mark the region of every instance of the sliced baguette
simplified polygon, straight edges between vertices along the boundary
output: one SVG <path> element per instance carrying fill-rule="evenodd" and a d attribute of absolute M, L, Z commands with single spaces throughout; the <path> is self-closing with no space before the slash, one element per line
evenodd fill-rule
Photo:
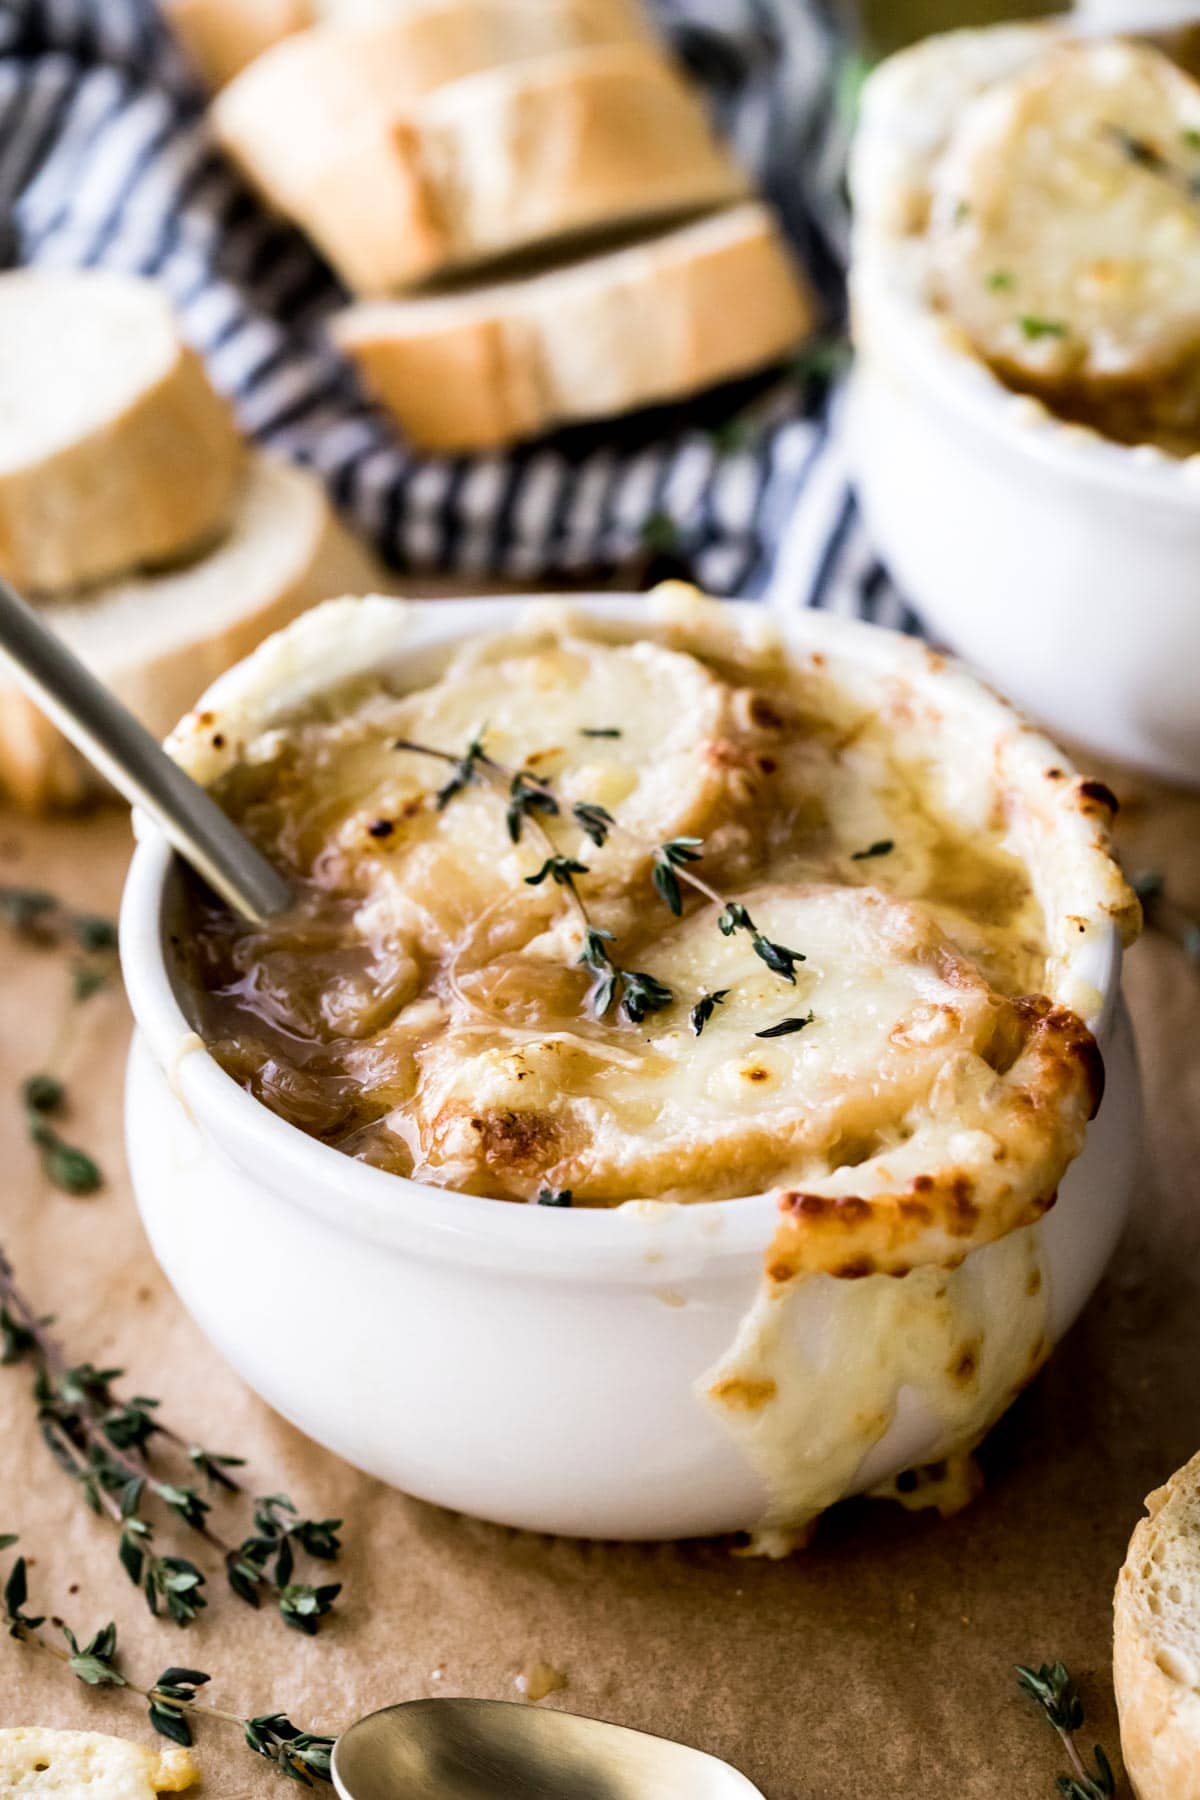
<path fill-rule="evenodd" d="M 213 105 L 216 132 L 276 208 L 303 221 L 312 183 L 324 181 L 340 163 L 377 156 L 399 109 L 450 83 L 480 71 L 553 52 L 626 42 L 651 42 L 650 28 L 638 0 L 407 0 L 407 4 L 366 22 L 321 25 L 280 42 L 233 80 Z"/>
<path fill-rule="evenodd" d="M 210 385 L 199 358 L 182 342 L 167 297 L 151 283 L 110 273 L 25 270 L 0 276 L 0 572 L 29 593 L 61 593 L 191 553 L 218 536 L 230 517 L 244 454 L 230 410 Z"/>
<path fill-rule="evenodd" d="M 68 602 L 46 603 L 45 620 L 157 736 L 164 736 L 213 678 L 313 603 L 345 592 L 377 590 L 389 584 L 372 557 L 336 520 L 318 482 L 310 474 L 260 455 L 250 461 L 228 537 L 205 557 L 170 572 L 124 580 Z M 97 782 L 73 750 L 18 688 L 0 686 L 0 787 L 28 811 L 78 803 L 97 790 Z"/>
<path fill-rule="evenodd" d="M 1114 1677 L 1125 1765 L 1138 1800 L 1200 1800 L 1200 1454 L 1146 1498 L 1148 1516 L 1136 1526 L 1115 1594 Z"/>
<path fill-rule="evenodd" d="M 543 55 L 465 76 L 382 114 L 365 103 L 362 118 L 329 139 L 315 162 L 304 156 L 302 180 L 295 181 L 277 145 L 296 133 L 277 131 L 274 119 L 246 109 L 233 88 L 214 107 L 215 129 L 227 149 L 267 198 L 307 231 L 354 293 L 373 296 L 413 285 L 438 273 L 504 256 L 547 239 L 712 207 L 746 193 L 746 180 L 714 137 L 701 104 L 662 53 L 652 44 L 625 43 Z"/>
<path fill-rule="evenodd" d="M 160 0 L 164 12 L 200 75 L 211 88 L 220 88 L 271 46 L 312 24 L 316 15 L 311 0 Z"/>
<path fill-rule="evenodd" d="M 657 402 L 676 399 L 771 363 L 791 350 L 814 324 L 815 306 L 764 206 L 750 202 L 631 247 L 545 273 L 456 295 L 367 302 L 348 309 L 334 322 L 333 335 L 415 446 L 450 453 L 504 445 L 573 420 L 603 417 Z"/>

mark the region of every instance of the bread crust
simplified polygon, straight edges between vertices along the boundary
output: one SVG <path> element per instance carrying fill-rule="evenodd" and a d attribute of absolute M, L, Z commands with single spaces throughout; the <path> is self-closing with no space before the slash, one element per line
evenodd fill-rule
<path fill-rule="evenodd" d="M 0 278 L 0 300 L 19 333 L 12 354 L 19 357 L 30 337 L 29 319 L 49 304 L 55 324 L 89 307 L 112 310 L 115 357 L 120 336 L 143 326 L 162 349 L 117 389 L 109 382 L 104 403 L 95 407 L 72 439 L 30 425 L 31 449 L 23 457 L 12 443 L 14 428 L 9 426 L 0 468 L 0 572 L 28 593 L 60 595 L 128 572 L 189 556 L 217 538 L 229 521 L 245 453 L 229 406 L 212 388 L 200 358 L 178 338 L 166 300 L 147 283 L 99 274 L 19 272 Z M 20 418 L 27 376 L 12 369 L 15 414 Z M 99 331 L 93 348 L 97 359 L 106 349 Z M 44 360 L 51 362 L 55 345 L 47 341 Z"/>
<path fill-rule="evenodd" d="M 721 219 L 701 221 L 636 247 L 473 295 L 465 302 L 401 301 L 350 308 L 334 324 L 334 336 L 414 445 L 433 452 L 483 449 L 513 443 L 569 421 L 610 416 L 653 403 L 675 400 L 769 364 L 787 354 L 815 323 L 816 306 L 765 208 L 750 204 Z"/>
<path fill-rule="evenodd" d="M 1146 1498 L 1147 1516 L 1136 1526 L 1117 1584 L 1114 1602 L 1114 1678 L 1125 1766 L 1138 1800 L 1200 1800 L 1200 1664 L 1170 1639 L 1173 1634 L 1164 1629 L 1162 1599 L 1155 1591 L 1166 1546 L 1182 1542 L 1193 1582 L 1200 1576 L 1200 1504 L 1200 1458 L 1199 1454 Z M 1197 1615 L 1196 1588 L 1181 1595 L 1185 1606 L 1190 1598 L 1192 1618 Z"/>
<path fill-rule="evenodd" d="M 199 73 L 211 88 L 220 88 L 277 42 L 313 23 L 314 15 L 310 0 L 162 0 L 165 14 Z"/>
<path fill-rule="evenodd" d="M 381 114 L 370 107 L 357 127 L 339 132 L 320 157 L 306 157 L 302 192 L 283 174 L 272 119 L 242 106 L 235 88 L 214 108 L 214 126 L 223 144 L 264 196 L 308 232 L 353 293 L 377 296 L 415 285 L 443 272 L 495 259 L 541 242 L 714 206 L 746 194 L 746 180 L 713 135 L 701 104 L 666 58 L 651 44 L 620 43 L 543 55 L 462 77 Z"/>

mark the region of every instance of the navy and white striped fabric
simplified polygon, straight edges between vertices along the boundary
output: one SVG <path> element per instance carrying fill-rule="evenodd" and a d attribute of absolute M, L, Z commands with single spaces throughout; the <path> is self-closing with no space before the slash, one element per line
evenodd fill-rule
<path fill-rule="evenodd" d="M 412 456 L 325 341 L 324 324 L 344 298 L 332 274 L 298 234 L 265 215 L 214 146 L 204 120 L 204 97 L 150 0 L 0 0 L 0 265 L 101 266 L 152 276 L 166 285 L 216 384 L 235 401 L 244 429 L 261 443 L 315 468 L 343 512 L 401 569 L 532 581 L 616 570 L 665 547 L 714 592 L 757 594 L 784 605 L 823 605 L 912 629 L 915 623 L 865 542 L 848 482 L 826 380 L 801 371 L 766 392 L 728 392 L 691 406 L 573 430 L 508 454 L 455 459 Z M 654 0 L 665 31 L 710 96 L 718 124 L 774 202 L 835 326 L 840 322 L 846 223 L 839 179 L 844 142 L 837 102 L 838 41 L 816 0 Z"/>

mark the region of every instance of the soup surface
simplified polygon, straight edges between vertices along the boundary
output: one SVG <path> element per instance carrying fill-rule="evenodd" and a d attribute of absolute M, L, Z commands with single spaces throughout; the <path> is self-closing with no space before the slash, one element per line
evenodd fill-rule
<path fill-rule="evenodd" d="M 432 685 L 408 694 L 378 682 L 333 692 L 302 715 L 251 740 L 216 789 L 219 800 L 296 884 L 295 912 L 262 928 L 239 922 L 197 888 L 179 946 L 199 1030 L 227 1071 L 277 1114 L 346 1154 L 424 1182 L 512 1201 L 601 1206 L 637 1199 L 712 1200 L 808 1182 L 920 1139 L 930 1118 L 994 1087 L 1047 1007 L 1045 925 L 1025 867 L 1006 844 L 1004 814 L 969 825 L 938 812 L 901 692 L 883 715 L 844 699 L 814 659 L 800 670 L 778 655 L 739 662 L 650 642 L 613 643 L 573 618 L 472 645 Z"/>

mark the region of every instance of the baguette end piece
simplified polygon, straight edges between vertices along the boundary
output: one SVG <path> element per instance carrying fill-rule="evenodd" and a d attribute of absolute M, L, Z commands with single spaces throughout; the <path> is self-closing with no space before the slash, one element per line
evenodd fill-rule
<path fill-rule="evenodd" d="M 1136 1527 L 1117 1585 L 1114 1603 L 1114 1677 L 1125 1766 L 1138 1800 L 1200 1800 L 1200 1454 L 1146 1498 L 1147 1515 Z"/>

